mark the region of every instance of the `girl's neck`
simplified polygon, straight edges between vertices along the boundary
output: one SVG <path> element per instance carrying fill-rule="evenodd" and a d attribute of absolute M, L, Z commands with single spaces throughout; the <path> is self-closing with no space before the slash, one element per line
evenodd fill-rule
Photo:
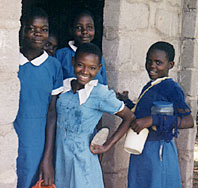
<path fill-rule="evenodd" d="M 84 88 L 84 85 L 80 85 L 77 80 L 72 80 L 71 83 L 72 90 L 74 94 L 79 90 Z"/>
<path fill-rule="evenodd" d="M 30 61 L 38 57 L 43 54 L 44 51 L 41 49 L 30 49 L 22 48 L 21 51 L 22 54 Z"/>
<path fill-rule="evenodd" d="M 81 44 L 79 44 L 74 41 L 74 44 L 72 44 L 78 48 L 80 45 Z"/>

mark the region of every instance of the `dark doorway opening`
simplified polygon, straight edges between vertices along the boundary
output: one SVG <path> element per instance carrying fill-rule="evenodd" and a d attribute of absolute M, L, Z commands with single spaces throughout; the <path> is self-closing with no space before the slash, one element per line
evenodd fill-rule
<path fill-rule="evenodd" d="M 58 48 L 61 48 L 67 46 L 68 41 L 72 39 L 71 38 L 69 31 L 71 20 L 75 13 L 79 10 L 86 9 L 90 11 L 94 15 L 95 19 L 95 28 L 96 32 L 95 34 L 94 41 L 92 41 L 100 47 L 102 46 L 103 24 L 103 14 L 104 0 L 57 0 L 59 1 L 53 0 L 22 0 L 22 13 L 27 9 L 34 6 L 43 8 L 48 14 L 49 16 L 49 22 L 51 26 L 56 32 L 58 36 L 59 44 Z"/>

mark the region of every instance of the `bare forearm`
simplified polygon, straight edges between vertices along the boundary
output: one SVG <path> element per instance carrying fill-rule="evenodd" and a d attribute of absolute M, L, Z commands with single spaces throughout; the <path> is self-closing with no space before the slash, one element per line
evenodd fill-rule
<path fill-rule="evenodd" d="M 116 114 L 117 115 L 123 119 L 121 123 L 116 131 L 112 136 L 105 144 L 106 144 L 111 147 L 117 142 L 118 142 L 123 135 L 127 132 L 133 120 L 134 122 L 135 118 L 134 112 L 133 114 L 126 106 L 123 111 Z"/>
<path fill-rule="evenodd" d="M 44 154 L 44 159 L 46 159 L 51 160 L 53 156 L 53 151 L 55 138 L 56 124 L 56 112 L 54 111 L 50 111 L 52 112 L 48 112 L 48 117 L 46 129 L 46 138 Z"/>
<path fill-rule="evenodd" d="M 110 146 L 108 147 L 110 148 L 120 140 L 123 135 L 124 137 L 124 135 L 128 130 L 130 126 L 131 122 L 132 121 L 125 121 L 123 120 L 119 127 L 116 131 L 111 137 L 112 138 L 109 138 L 105 144 L 106 145 Z"/>
<path fill-rule="evenodd" d="M 177 128 L 181 129 L 192 128 L 194 125 L 194 121 L 192 115 L 191 114 L 186 116 L 185 116 L 181 119 L 182 118 L 178 117 L 178 121 L 179 127 Z"/>
<path fill-rule="evenodd" d="M 47 117 L 46 134 L 45 147 L 44 154 L 43 158 L 46 160 L 49 159 L 51 160 L 53 156 L 53 151 L 55 139 L 56 123 L 57 118 L 56 111 L 56 102 L 57 96 L 52 96 L 52 98 L 49 107 Z"/>

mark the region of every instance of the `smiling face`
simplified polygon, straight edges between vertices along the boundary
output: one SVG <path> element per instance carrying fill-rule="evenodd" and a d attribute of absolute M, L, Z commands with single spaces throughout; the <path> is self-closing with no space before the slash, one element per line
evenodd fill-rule
<path fill-rule="evenodd" d="M 101 65 L 99 61 L 99 57 L 97 55 L 89 53 L 80 53 L 75 60 L 74 58 L 73 60 L 74 70 L 75 76 L 76 74 L 78 85 L 77 83 L 77 88 L 83 88 L 85 84 L 86 84 L 95 78 L 96 74 L 97 74 L 101 67 Z"/>
<path fill-rule="evenodd" d="M 153 49 L 155 50 L 150 51 L 146 59 L 146 69 L 150 78 L 150 79 L 155 80 L 159 78 L 166 77 L 168 76 L 169 69 L 170 69 L 174 66 L 174 62 L 168 60 L 166 52 L 161 50 Z"/>
<path fill-rule="evenodd" d="M 34 17 L 31 21 L 25 24 L 23 32 L 24 32 L 23 37 L 23 46 L 26 48 L 34 49 L 38 50 L 38 49 L 42 50 L 48 38 L 48 20 L 44 18 L 38 17 Z"/>
<path fill-rule="evenodd" d="M 85 43 L 89 43 L 94 39 L 95 31 L 94 22 L 91 16 L 87 15 L 80 15 L 75 22 L 73 26 L 73 35 L 75 43 L 75 44 L 77 47 L 82 44 Z"/>

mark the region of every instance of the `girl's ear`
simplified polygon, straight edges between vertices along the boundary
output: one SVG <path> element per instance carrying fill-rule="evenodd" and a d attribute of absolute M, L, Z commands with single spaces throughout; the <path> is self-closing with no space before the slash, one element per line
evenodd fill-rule
<path fill-rule="evenodd" d="M 175 62 L 174 61 L 170 61 L 172 62 L 169 62 L 169 69 L 172 69 L 174 66 Z"/>
<path fill-rule="evenodd" d="M 100 62 L 99 69 L 102 67 L 102 64 Z"/>

